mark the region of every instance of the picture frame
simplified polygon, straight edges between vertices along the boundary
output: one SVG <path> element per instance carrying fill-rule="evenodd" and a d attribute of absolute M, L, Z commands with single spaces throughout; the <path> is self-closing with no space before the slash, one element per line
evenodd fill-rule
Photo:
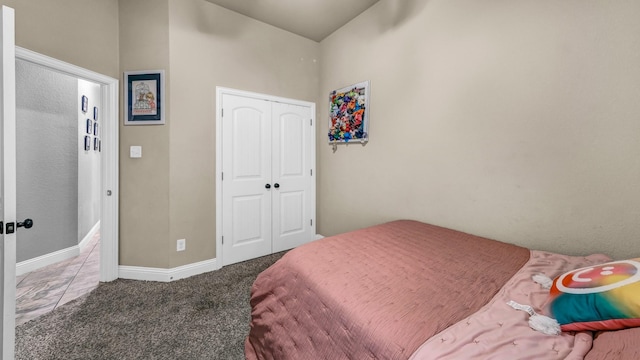
<path fill-rule="evenodd" d="M 93 119 L 94 121 L 98 121 L 98 109 L 99 108 L 95 107 L 93 109 Z"/>
<path fill-rule="evenodd" d="M 88 100 L 87 96 L 83 95 L 81 98 L 81 110 L 84 114 L 85 113 L 88 111 Z"/>
<path fill-rule="evenodd" d="M 84 150 L 86 151 L 90 151 L 91 147 L 91 137 L 87 135 L 87 136 L 84 137 Z"/>
<path fill-rule="evenodd" d="M 149 70 L 145 71 L 130 71 L 124 72 L 124 104 L 125 110 L 124 125 L 161 125 L 165 124 L 165 101 L 164 70 Z"/>
<path fill-rule="evenodd" d="M 93 123 L 91 119 L 86 119 L 86 133 L 88 134 L 92 134 L 93 130 Z"/>
<path fill-rule="evenodd" d="M 99 130 L 99 126 L 97 122 L 96 121 L 93 125 L 93 134 L 94 136 L 98 136 Z"/>
<path fill-rule="evenodd" d="M 99 139 L 96 137 L 94 137 L 93 140 L 94 140 L 93 143 L 94 141 L 93 147 L 94 145 L 94 151 L 98 151 L 99 145 Z"/>
<path fill-rule="evenodd" d="M 369 81 L 364 81 L 355 84 L 331 91 L 329 95 L 329 123 L 328 140 L 330 144 L 357 142 L 364 144 L 368 143 L 369 137 L 368 131 L 369 119 L 369 98 L 370 96 Z"/>

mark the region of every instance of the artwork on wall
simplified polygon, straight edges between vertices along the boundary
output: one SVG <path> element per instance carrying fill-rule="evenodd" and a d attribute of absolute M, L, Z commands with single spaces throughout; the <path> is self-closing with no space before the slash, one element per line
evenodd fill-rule
<path fill-rule="evenodd" d="M 124 92 L 125 114 L 124 125 L 156 125 L 165 123 L 164 108 L 165 101 L 164 94 L 164 70 L 154 70 L 152 71 L 130 71 L 124 73 Z"/>
<path fill-rule="evenodd" d="M 83 113 L 86 113 L 88 110 L 88 99 L 87 97 L 83 95 L 81 98 L 81 109 Z"/>
<path fill-rule="evenodd" d="M 93 123 L 91 119 L 86 119 L 86 133 L 88 134 L 92 134 L 93 130 L 92 131 L 93 125 Z"/>
<path fill-rule="evenodd" d="M 96 136 L 94 139 L 94 151 L 98 151 L 99 145 L 99 140 Z"/>
<path fill-rule="evenodd" d="M 84 139 L 84 149 L 85 151 L 89 151 L 91 148 L 91 137 L 89 136 L 85 136 Z"/>
<path fill-rule="evenodd" d="M 365 81 L 356 84 L 332 91 L 329 97 L 329 116 L 330 120 L 328 133 L 329 143 L 334 144 L 334 152 L 338 143 L 360 142 L 364 144 L 368 141 L 369 89 L 369 81 Z"/>
<path fill-rule="evenodd" d="M 93 120 L 96 121 L 98 120 L 98 109 L 99 108 L 95 107 L 93 109 Z"/>
<path fill-rule="evenodd" d="M 93 134 L 94 136 L 98 136 L 98 126 L 99 126 L 97 122 L 93 124 Z"/>

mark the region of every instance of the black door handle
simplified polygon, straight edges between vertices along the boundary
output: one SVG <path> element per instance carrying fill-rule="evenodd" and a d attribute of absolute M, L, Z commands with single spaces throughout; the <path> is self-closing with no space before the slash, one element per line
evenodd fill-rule
<path fill-rule="evenodd" d="M 23 228 L 28 229 L 32 227 L 33 225 L 33 220 L 29 218 L 27 218 L 22 222 L 18 222 L 17 225 L 18 229 L 20 227 L 25 227 Z"/>
<path fill-rule="evenodd" d="M 277 183 L 275 183 L 274 186 L 275 188 L 279 188 L 281 186 Z"/>
<path fill-rule="evenodd" d="M 270 184 L 266 184 L 265 187 L 266 189 L 270 189 L 271 187 L 271 185 Z"/>

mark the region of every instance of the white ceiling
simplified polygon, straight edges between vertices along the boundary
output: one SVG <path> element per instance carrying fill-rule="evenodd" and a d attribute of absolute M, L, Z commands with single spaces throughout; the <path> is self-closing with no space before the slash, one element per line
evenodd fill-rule
<path fill-rule="evenodd" d="M 323 39 L 380 0 L 207 0 L 207 1 L 263 22 L 299 35 L 318 42 Z"/>

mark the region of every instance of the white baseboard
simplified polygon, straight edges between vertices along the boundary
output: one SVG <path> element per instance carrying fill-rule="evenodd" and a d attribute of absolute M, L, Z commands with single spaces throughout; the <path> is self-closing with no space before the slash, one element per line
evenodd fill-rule
<path fill-rule="evenodd" d="M 212 259 L 196 263 L 186 265 L 170 269 L 129 266 L 119 266 L 119 278 L 125 279 L 164 282 L 170 282 L 219 269 L 218 268 L 216 259 Z"/>
<path fill-rule="evenodd" d="M 74 246 L 37 257 L 32 259 L 26 260 L 16 264 L 16 277 L 42 268 L 47 266 L 79 256 L 80 252 L 86 247 L 95 234 L 100 228 L 100 221 L 98 221 L 78 245 Z"/>
<path fill-rule="evenodd" d="M 221 269 L 216 258 L 213 259 L 169 269 L 131 266 L 119 266 L 119 270 L 118 277 L 124 279 L 148 281 L 167 282 L 175 281 L 208 272 Z M 318 240 L 324 238 L 324 236 L 316 233 L 314 240 Z"/>
<path fill-rule="evenodd" d="M 25 274 L 56 263 L 70 259 L 79 255 L 80 253 L 79 246 L 77 245 L 71 247 L 37 257 L 32 259 L 26 260 L 16 264 L 16 276 L 24 275 Z"/>
<path fill-rule="evenodd" d="M 80 242 L 79 245 L 79 249 L 81 253 L 86 247 L 92 239 L 96 233 L 100 230 L 100 227 L 101 221 L 99 220 L 84 237 Z"/>

